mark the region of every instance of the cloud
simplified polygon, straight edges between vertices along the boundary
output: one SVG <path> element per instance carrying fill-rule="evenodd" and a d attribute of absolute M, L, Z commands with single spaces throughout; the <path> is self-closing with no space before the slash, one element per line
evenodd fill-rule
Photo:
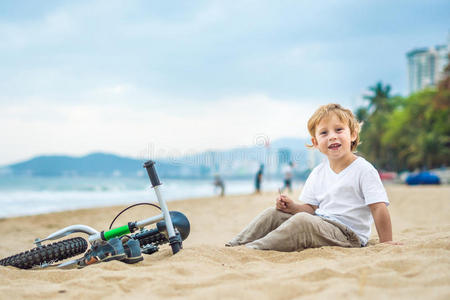
<path fill-rule="evenodd" d="M 44 101 L 40 103 L 11 105 L 3 108 L 0 113 L 0 127 L 12 129 L 0 132 L 0 139 L 6 142 L 8 147 L 3 148 L 0 163 L 7 163 L 14 159 L 25 158 L 36 153 L 63 153 L 79 155 L 94 151 L 106 151 L 135 157 L 151 146 L 157 156 L 172 153 L 189 153 L 203 151 L 209 149 L 222 149 L 235 147 L 239 145 L 248 146 L 253 144 L 256 136 L 262 134 L 272 139 L 289 136 L 306 136 L 306 120 L 316 107 L 316 103 L 309 105 L 271 98 L 264 95 L 249 95 L 234 98 L 225 98 L 209 102 L 191 101 L 180 106 L 170 105 L 161 105 L 164 101 L 157 101 L 144 107 L 138 104 L 116 103 L 99 105 L 95 103 L 91 104 L 71 105 L 64 104 L 48 106 Z"/>
<path fill-rule="evenodd" d="M 66 101 L 78 101 L 77 97 L 71 100 L 68 95 L 84 94 L 89 90 L 122 82 L 126 82 L 141 89 L 145 88 L 161 96 L 207 100 L 230 96 L 260 93 L 277 98 L 335 98 L 346 101 L 361 89 L 381 78 L 391 83 L 402 92 L 406 91 L 406 61 L 404 55 L 419 40 L 425 37 L 435 43 L 445 39 L 446 25 L 438 31 L 439 23 L 447 24 L 441 13 L 447 5 L 442 1 L 435 1 L 433 6 L 442 9 L 435 12 L 423 9 L 425 4 L 418 2 L 398 3 L 399 10 L 390 2 L 362 3 L 355 1 L 327 1 L 323 2 L 305 1 L 289 1 L 281 3 L 270 1 L 242 1 L 238 3 L 225 1 L 190 2 L 178 1 L 167 3 L 155 1 L 68 1 L 50 5 L 31 18 L 0 20 L 0 54 L 5 59 L 0 72 L 2 98 L 23 98 L 35 94 L 45 97 L 57 95 Z M 419 21 L 414 21 L 414 16 L 420 16 Z"/>
<path fill-rule="evenodd" d="M 448 28 L 449 1 L 396 1 L 363 2 L 359 1 L 193 1 L 66 1 L 30 3 L 25 7 L 22 2 L 0 3 L 0 54 L 2 58 L 0 73 L 0 124 L 5 129 L 0 134 L 4 145 L 0 161 L 8 162 L 41 153 L 59 153 L 82 154 L 96 150 L 109 151 L 133 156 L 150 144 L 169 150 L 180 151 L 230 147 L 252 144 L 255 134 L 266 134 L 273 138 L 284 136 L 306 136 L 306 119 L 319 104 L 335 101 L 356 108 L 362 91 L 379 80 L 392 85 L 394 93 L 406 91 L 406 67 L 405 53 L 415 47 L 428 46 L 445 41 Z"/>

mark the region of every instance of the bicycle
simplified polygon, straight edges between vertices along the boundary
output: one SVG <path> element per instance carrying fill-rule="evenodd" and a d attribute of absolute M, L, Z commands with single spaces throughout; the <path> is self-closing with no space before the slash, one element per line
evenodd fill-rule
<path fill-rule="evenodd" d="M 159 188 L 161 184 L 155 168 L 155 161 L 148 160 L 144 165 L 160 206 L 150 203 L 140 203 L 129 206 L 117 214 L 111 223 L 108 230 L 100 232 L 86 225 L 71 225 L 55 232 L 43 239 L 37 238 L 34 242 L 35 248 L 5 258 L 0 260 L 0 265 L 7 266 L 12 266 L 23 269 L 53 267 L 65 269 L 74 268 L 82 268 L 95 263 L 117 260 L 131 264 L 144 260 L 142 254 L 152 254 L 158 251 L 160 246 L 169 242 L 173 254 L 178 253 L 182 248 L 182 243 L 188 236 L 190 232 L 190 222 L 183 213 L 176 211 L 169 211 L 166 203 L 162 197 Z M 161 209 L 161 214 L 139 221 L 129 222 L 125 225 L 111 229 L 114 222 L 124 211 L 139 205 L 150 205 Z M 91 248 L 87 250 L 88 244 L 84 238 L 78 237 L 59 241 L 51 244 L 43 245 L 42 242 L 59 239 L 74 233 L 83 233 L 88 234 L 88 238 Z M 62 263 L 56 264 L 58 262 L 85 253 L 82 257 Z M 145 226 L 156 223 L 156 228 L 148 230 Z"/>

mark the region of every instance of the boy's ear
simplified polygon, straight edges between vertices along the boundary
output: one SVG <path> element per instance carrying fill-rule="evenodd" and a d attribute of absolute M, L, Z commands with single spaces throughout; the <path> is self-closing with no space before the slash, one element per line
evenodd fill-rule
<path fill-rule="evenodd" d="M 357 138 L 357 132 L 353 132 L 351 135 L 351 142 L 355 142 Z"/>
<path fill-rule="evenodd" d="M 313 146 L 316 147 L 318 146 L 317 139 L 316 141 L 315 137 L 312 137 L 311 140 Z"/>

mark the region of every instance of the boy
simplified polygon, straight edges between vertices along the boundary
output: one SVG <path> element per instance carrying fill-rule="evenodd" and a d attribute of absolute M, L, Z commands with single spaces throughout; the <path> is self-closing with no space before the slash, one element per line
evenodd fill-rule
<path fill-rule="evenodd" d="M 359 137 L 360 125 L 351 111 L 342 107 L 338 104 L 329 104 L 320 107 L 313 115 L 308 122 L 308 129 L 311 136 L 312 145 L 308 146 L 317 149 L 328 158 L 313 170 L 306 181 L 299 200 L 305 204 L 297 203 L 285 195 L 280 195 L 276 200 L 276 207 L 265 210 L 242 231 L 226 245 L 231 246 L 245 245 L 250 248 L 263 250 L 298 251 L 308 248 L 327 246 L 360 247 L 367 244 L 371 231 L 372 217 L 375 222 L 380 242 L 395 244 L 392 240 L 392 230 L 390 217 L 387 208 L 389 202 L 384 188 L 376 170 L 369 162 L 353 153 L 359 143 Z"/>

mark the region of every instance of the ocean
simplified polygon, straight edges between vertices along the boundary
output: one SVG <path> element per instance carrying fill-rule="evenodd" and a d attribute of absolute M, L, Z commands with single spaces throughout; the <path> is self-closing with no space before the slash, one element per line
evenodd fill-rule
<path fill-rule="evenodd" d="M 76 209 L 137 203 L 142 202 L 157 202 L 156 194 L 150 186 L 149 178 L 143 177 L 136 177 L 132 178 L 120 177 L 13 177 L 2 176 L 0 180 L 0 218 L 38 214 Z M 215 189 L 212 180 L 161 179 L 162 184 L 160 188 L 162 197 L 168 202 L 185 199 L 218 195 L 219 191 Z M 240 194 L 250 194 L 254 192 L 254 185 L 253 180 L 227 180 L 225 183 L 227 195 Z M 282 180 L 264 180 L 262 187 L 262 191 L 276 191 L 282 184 Z M 294 183 L 294 187 L 299 185 Z"/>

